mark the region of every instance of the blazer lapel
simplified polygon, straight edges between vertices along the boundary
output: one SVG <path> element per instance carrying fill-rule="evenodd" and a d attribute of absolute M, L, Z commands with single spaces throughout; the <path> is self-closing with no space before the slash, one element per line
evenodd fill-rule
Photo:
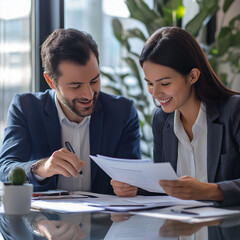
<path fill-rule="evenodd" d="M 207 166 L 208 178 L 208 182 L 214 182 L 219 162 L 222 144 L 223 132 L 223 126 L 219 124 L 214 122 L 219 116 L 219 112 L 216 104 L 208 104 L 207 107 L 207 124 L 208 128 L 207 145 Z"/>
<path fill-rule="evenodd" d="M 61 148 L 61 129 L 58 116 L 57 110 L 55 104 L 55 91 L 51 90 L 50 92 L 49 90 L 49 95 L 47 97 L 44 108 L 44 115 L 43 120 L 45 127 L 48 139 L 51 152 L 55 151 L 60 148 Z"/>
<path fill-rule="evenodd" d="M 91 117 L 90 124 L 90 154 L 95 156 L 96 155 L 102 152 L 101 150 L 102 146 L 101 147 L 102 139 L 102 131 L 103 127 L 104 113 L 101 102 L 100 97 L 101 97 L 100 95 L 96 105 L 93 113 Z M 91 159 L 91 184 L 93 184 L 96 174 L 98 168 L 97 164 L 93 161 Z"/>
<path fill-rule="evenodd" d="M 176 171 L 177 165 L 177 161 L 178 143 L 177 138 L 173 130 L 174 114 L 171 114 L 166 121 L 163 131 L 163 161 L 166 162 L 170 162 L 175 171 Z"/>

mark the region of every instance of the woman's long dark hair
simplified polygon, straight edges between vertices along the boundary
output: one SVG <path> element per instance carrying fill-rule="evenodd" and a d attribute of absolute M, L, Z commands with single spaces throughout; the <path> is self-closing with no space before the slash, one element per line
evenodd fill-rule
<path fill-rule="evenodd" d="M 224 86 L 218 78 L 212 68 L 203 51 L 198 43 L 193 36 L 184 30 L 178 27 L 163 27 L 152 34 L 145 44 L 141 53 L 139 61 L 142 67 L 145 61 L 150 61 L 154 63 L 166 66 L 171 68 L 185 76 L 189 74 L 193 68 L 198 68 L 201 72 L 200 76 L 198 80 L 194 85 L 195 90 L 197 98 L 201 101 L 208 102 L 217 102 L 221 99 L 235 94 L 240 94 L 229 89 Z"/>

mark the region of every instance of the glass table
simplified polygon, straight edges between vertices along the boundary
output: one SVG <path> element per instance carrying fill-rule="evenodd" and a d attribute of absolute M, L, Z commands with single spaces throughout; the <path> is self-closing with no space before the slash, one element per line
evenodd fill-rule
<path fill-rule="evenodd" d="M 142 216 L 134 214 L 99 212 L 94 212 L 74 214 L 57 214 L 46 212 L 31 212 L 30 214 L 22 216 L 8 216 L 4 214 L 0 214 L 0 230 L 1 234 L 0 239 L 22 240 L 39 239 L 73 240 L 84 239 L 127 240 L 132 240 L 136 239 L 141 240 L 145 239 L 152 240 L 159 239 L 166 240 L 176 239 L 214 240 L 218 239 L 227 240 L 231 240 L 240 239 L 240 216 L 231 218 L 226 218 L 222 220 L 209 220 L 208 222 L 196 223 L 193 224 L 174 220 Z"/>

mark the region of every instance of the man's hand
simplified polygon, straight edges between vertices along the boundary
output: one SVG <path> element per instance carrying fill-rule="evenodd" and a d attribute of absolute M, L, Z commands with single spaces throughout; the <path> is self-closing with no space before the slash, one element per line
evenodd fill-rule
<path fill-rule="evenodd" d="M 34 173 L 40 176 L 41 177 L 46 177 L 44 178 L 50 177 L 56 174 L 60 174 L 65 176 L 66 177 L 75 176 L 73 177 L 78 177 L 79 173 L 84 165 L 85 165 L 84 161 L 81 161 L 78 156 L 71 152 L 65 148 L 61 148 L 61 149 L 54 152 L 49 158 L 45 158 L 40 160 L 33 164 L 34 165 L 35 165 L 34 169 Z"/>
<path fill-rule="evenodd" d="M 133 197 L 137 195 L 138 187 L 132 186 L 128 184 L 113 180 L 110 181 L 112 182 L 110 182 L 113 188 L 115 194 L 119 197 Z"/>
<path fill-rule="evenodd" d="M 173 197 L 174 197 L 186 200 L 203 200 L 222 201 L 223 199 L 223 195 L 219 188 L 218 188 L 217 184 L 211 183 L 204 183 L 192 177 L 188 176 L 185 176 L 181 177 L 177 180 L 160 180 L 159 183 L 161 187 L 165 190 L 167 194 Z"/>
<path fill-rule="evenodd" d="M 45 219 L 41 220 L 37 223 L 38 232 L 43 236 L 45 237 L 49 240 L 56 239 L 60 240 L 73 239 L 79 240 L 84 238 L 86 237 L 85 233 L 83 233 L 79 225 L 80 224 L 66 222 L 62 221 L 57 221 Z"/>

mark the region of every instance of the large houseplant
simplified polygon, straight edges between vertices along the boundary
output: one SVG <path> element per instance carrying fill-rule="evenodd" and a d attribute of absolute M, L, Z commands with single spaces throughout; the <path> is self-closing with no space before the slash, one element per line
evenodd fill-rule
<path fill-rule="evenodd" d="M 179 20 L 181 19 L 184 14 L 184 8 L 182 4 L 182 0 L 163 0 L 165 1 L 160 0 L 154 1 L 154 8 L 150 9 L 146 3 L 142 0 L 125 0 L 130 13 L 130 17 L 142 23 L 146 29 L 146 34 L 140 28 L 124 29 L 120 19 L 115 18 L 112 23 L 115 36 L 121 45 L 128 53 L 126 57 L 123 57 L 123 60 L 129 68 L 130 70 L 126 72 L 117 71 L 113 69 L 101 71 L 102 73 L 109 81 L 106 87 L 116 94 L 125 96 L 134 99 L 136 108 L 138 109 L 141 131 L 141 145 L 142 155 L 145 157 L 152 157 L 152 145 L 151 122 L 153 107 L 152 99 L 149 96 L 139 67 L 138 60 L 140 52 L 133 52 L 130 41 L 134 38 L 140 40 L 143 45 L 147 38 L 157 29 L 163 26 L 170 25 L 176 25 Z"/>

